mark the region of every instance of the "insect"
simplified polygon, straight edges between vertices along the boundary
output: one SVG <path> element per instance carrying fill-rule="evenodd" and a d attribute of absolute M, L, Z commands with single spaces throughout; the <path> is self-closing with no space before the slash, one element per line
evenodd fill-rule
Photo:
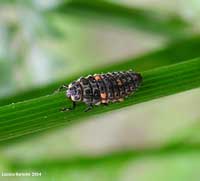
<path fill-rule="evenodd" d="M 96 105 L 102 104 L 107 105 L 112 102 L 117 102 L 122 101 L 131 94 L 135 92 L 137 88 L 141 85 L 142 81 L 142 77 L 140 73 L 132 72 L 134 71 L 130 70 L 128 71 L 124 71 L 108 73 L 89 75 L 86 77 L 81 77 L 77 80 L 73 82 L 68 85 L 63 85 L 56 91 L 60 91 L 64 89 L 66 90 L 66 98 L 67 96 L 71 100 L 73 104 L 72 107 L 68 108 L 66 107 L 61 109 L 61 111 L 67 111 L 75 109 L 76 105 L 76 102 L 83 102 L 88 106 L 86 110 L 84 111 L 86 112 L 90 110 Z"/>

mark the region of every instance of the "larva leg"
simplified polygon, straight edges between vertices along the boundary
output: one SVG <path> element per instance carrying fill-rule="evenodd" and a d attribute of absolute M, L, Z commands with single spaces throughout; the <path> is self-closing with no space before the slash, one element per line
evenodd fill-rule
<path fill-rule="evenodd" d="M 84 112 L 86 112 L 90 111 L 93 107 L 92 103 L 91 105 L 90 103 L 87 108 L 86 108 Z"/>
<path fill-rule="evenodd" d="M 61 111 L 64 112 L 74 110 L 76 106 L 76 104 L 73 100 L 72 104 L 73 102 L 72 107 L 66 108 L 68 107 L 61 108 L 60 112 Z"/>

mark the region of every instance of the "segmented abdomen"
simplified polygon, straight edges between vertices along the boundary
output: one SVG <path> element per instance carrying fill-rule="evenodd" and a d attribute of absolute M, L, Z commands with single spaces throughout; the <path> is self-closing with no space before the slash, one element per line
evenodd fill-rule
<path fill-rule="evenodd" d="M 76 81 L 77 84 L 81 85 L 82 89 L 82 101 L 86 103 L 87 104 L 91 104 L 96 105 L 102 103 L 106 103 L 118 101 L 121 101 L 126 97 L 133 93 L 139 85 L 141 83 L 142 79 L 141 75 L 139 73 L 135 73 L 131 71 L 128 71 L 124 72 L 117 72 L 101 74 L 90 75 L 84 78 L 81 78 Z"/>

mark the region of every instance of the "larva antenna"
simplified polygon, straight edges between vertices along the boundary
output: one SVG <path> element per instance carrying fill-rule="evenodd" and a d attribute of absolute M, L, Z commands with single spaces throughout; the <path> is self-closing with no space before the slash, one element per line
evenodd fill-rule
<path fill-rule="evenodd" d="M 63 85 L 56 90 L 55 90 L 53 94 L 58 93 L 64 90 L 64 89 L 67 90 L 68 89 L 68 85 L 65 84 Z"/>

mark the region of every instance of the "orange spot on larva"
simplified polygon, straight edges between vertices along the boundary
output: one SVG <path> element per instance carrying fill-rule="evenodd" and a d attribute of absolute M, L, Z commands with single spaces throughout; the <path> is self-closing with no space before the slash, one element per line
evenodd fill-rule
<path fill-rule="evenodd" d="M 101 77 L 99 75 L 95 75 L 95 80 L 98 80 L 96 81 L 101 80 Z"/>
<path fill-rule="evenodd" d="M 102 99 L 106 99 L 106 93 L 101 93 L 101 97 Z"/>

